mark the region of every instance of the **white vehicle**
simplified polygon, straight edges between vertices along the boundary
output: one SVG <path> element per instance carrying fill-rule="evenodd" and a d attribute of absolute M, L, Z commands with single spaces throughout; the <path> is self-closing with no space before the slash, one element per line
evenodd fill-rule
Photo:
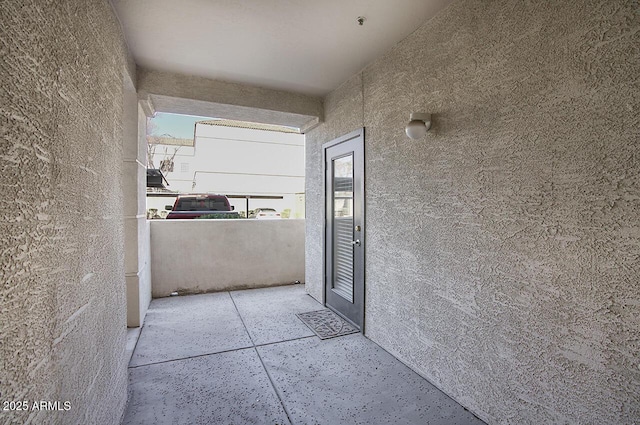
<path fill-rule="evenodd" d="M 257 208 L 251 212 L 249 216 L 249 218 L 261 219 L 280 219 L 281 217 L 280 213 L 277 213 L 275 209 L 269 208 Z"/>

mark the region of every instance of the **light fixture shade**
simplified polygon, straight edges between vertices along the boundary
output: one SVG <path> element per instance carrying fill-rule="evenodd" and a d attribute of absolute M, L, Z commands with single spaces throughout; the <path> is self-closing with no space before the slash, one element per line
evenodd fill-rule
<path fill-rule="evenodd" d="M 426 134 L 427 128 L 424 121 L 420 120 L 412 120 L 406 125 L 405 131 L 408 137 L 415 140 L 423 138 Z"/>
<path fill-rule="evenodd" d="M 418 112 L 410 113 L 410 121 L 405 129 L 407 136 L 414 140 L 419 139 L 424 137 L 431 126 L 431 114 L 427 113 Z"/>

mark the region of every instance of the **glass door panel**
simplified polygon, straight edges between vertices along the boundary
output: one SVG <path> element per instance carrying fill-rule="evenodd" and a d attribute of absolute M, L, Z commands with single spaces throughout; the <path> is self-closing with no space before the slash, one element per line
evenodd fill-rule
<path fill-rule="evenodd" d="M 353 303 L 353 227 L 354 223 L 353 210 L 353 154 L 333 160 L 333 194 L 332 198 L 334 219 L 333 236 L 333 269 L 334 273 L 333 286 L 333 291 L 348 301 Z"/>

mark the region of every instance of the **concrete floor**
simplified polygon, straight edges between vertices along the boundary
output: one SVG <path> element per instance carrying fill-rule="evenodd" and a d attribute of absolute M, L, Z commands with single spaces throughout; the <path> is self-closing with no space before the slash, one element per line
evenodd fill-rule
<path fill-rule="evenodd" d="M 129 367 L 130 391 L 128 405 L 123 424 L 378 424 L 484 424 L 469 412 L 360 333 L 321 341 L 294 314 L 323 308 L 306 293 L 302 285 L 167 298 L 153 300 Z"/>

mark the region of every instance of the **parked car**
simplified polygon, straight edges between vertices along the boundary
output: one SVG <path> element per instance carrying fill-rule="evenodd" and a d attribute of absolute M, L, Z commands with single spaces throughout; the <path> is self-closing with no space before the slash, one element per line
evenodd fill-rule
<path fill-rule="evenodd" d="M 249 218 L 262 219 L 281 219 L 281 214 L 276 212 L 276 210 L 271 208 L 257 208 L 250 212 Z"/>
<path fill-rule="evenodd" d="M 228 199 L 225 195 L 204 194 L 190 194 L 178 196 L 173 206 L 168 205 L 164 208 L 170 212 L 165 219 L 193 219 L 205 216 L 221 215 L 225 218 L 236 218 L 231 216 L 237 216 L 238 212 L 231 212 L 235 209 L 230 204 Z"/>

